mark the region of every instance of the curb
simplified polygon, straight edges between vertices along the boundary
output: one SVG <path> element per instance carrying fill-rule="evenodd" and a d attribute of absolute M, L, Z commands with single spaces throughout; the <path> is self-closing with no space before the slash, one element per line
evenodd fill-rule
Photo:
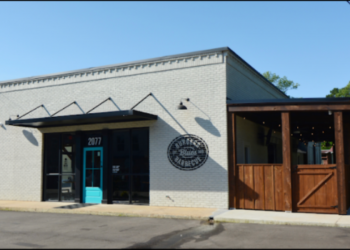
<path fill-rule="evenodd" d="M 74 214 L 95 215 L 109 216 L 122 217 L 133 217 L 154 218 L 175 219 L 182 219 L 203 220 L 208 220 L 208 217 L 198 216 L 182 216 L 170 215 L 148 214 L 124 213 L 107 212 L 85 211 L 78 211 L 62 209 L 49 209 L 27 208 L 18 208 L 4 207 L 0 207 L 0 211 L 26 212 L 48 213 L 67 214 Z"/>
<path fill-rule="evenodd" d="M 232 219 L 226 218 L 228 219 L 222 218 L 214 218 L 215 222 L 224 223 L 244 223 L 259 224 L 278 225 L 290 225 L 297 226 L 295 225 L 302 226 L 316 226 L 329 227 L 333 227 L 350 228 L 349 224 L 340 225 L 336 223 L 327 223 L 307 222 L 301 222 L 295 221 L 297 222 L 287 221 L 278 221 L 264 220 L 260 220 L 240 219 Z"/>

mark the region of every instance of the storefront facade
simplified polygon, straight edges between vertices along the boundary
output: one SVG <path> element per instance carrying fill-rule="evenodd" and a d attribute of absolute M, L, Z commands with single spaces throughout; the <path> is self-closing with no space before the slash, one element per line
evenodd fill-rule
<path fill-rule="evenodd" d="M 0 121 L 3 125 L 0 129 L 1 145 L 0 200 L 57 201 L 64 201 L 85 203 L 126 204 L 149 204 L 155 206 L 203 207 L 228 208 L 229 204 L 227 100 L 287 98 L 283 94 L 229 48 L 220 48 L 211 50 L 195 52 L 140 61 L 8 81 L 0 82 Z"/>

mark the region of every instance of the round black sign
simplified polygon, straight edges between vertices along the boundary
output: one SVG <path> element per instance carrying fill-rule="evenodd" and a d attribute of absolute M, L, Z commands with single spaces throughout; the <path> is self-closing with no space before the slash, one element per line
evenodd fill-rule
<path fill-rule="evenodd" d="M 203 165 L 206 161 L 208 157 L 209 150 L 207 145 L 203 139 L 195 135 L 181 135 L 183 136 L 176 137 L 170 144 L 168 148 L 168 158 L 172 165 L 181 170 L 189 171 L 197 169 Z"/>

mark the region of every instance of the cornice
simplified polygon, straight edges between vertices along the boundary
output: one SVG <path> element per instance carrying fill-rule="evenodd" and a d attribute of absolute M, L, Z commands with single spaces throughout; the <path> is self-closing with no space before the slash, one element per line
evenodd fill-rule
<path fill-rule="evenodd" d="M 56 85 L 78 82 L 104 79 L 117 77 L 131 75 L 176 69 L 182 68 L 199 66 L 212 64 L 223 63 L 224 61 L 223 51 L 219 48 L 219 49 L 182 54 L 175 56 L 170 56 L 139 61 L 132 62 L 85 69 L 40 76 L 4 81 L 0 82 L 0 92 L 5 92 L 9 91 Z"/>

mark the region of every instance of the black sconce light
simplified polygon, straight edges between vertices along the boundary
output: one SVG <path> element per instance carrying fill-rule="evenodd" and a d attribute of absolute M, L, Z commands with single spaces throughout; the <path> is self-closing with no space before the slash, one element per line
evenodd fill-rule
<path fill-rule="evenodd" d="M 180 103 L 177 108 L 180 110 L 187 110 L 187 107 L 184 105 L 183 104 L 182 100 L 190 101 L 190 99 L 188 98 L 182 98 L 180 101 Z"/>

